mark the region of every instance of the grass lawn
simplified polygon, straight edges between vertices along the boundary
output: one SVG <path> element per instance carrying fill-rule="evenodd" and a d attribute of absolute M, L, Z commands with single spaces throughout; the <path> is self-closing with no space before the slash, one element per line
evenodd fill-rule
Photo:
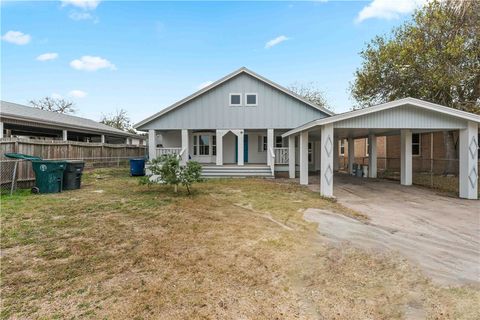
<path fill-rule="evenodd" d="M 317 238 L 316 226 L 302 220 L 302 210 L 308 208 L 324 208 L 360 219 L 364 218 L 295 184 L 258 179 L 212 180 L 194 186 L 194 194 L 188 197 L 182 187 L 179 195 L 166 186 L 140 186 L 136 178 L 129 177 L 126 169 L 98 169 L 84 175 L 83 189 L 50 195 L 32 195 L 28 191 L 2 197 L 1 212 L 1 283 L 2 305 L 1 318 L 28 319 L 93 318 L 126 319 L 396 319 L 411 315 L 413 310 L 422 317 L 433 319 L 480 319 L 478 289 L 469 287 L 447 288 L 436 286 L 400 257 L 363 252 L 346 245 L 331 248 Z"/>

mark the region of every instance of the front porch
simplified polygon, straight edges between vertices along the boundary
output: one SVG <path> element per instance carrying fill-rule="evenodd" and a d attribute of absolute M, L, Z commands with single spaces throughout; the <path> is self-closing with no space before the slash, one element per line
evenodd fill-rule
<path fill-rule="evenodd" d="M 239 172 L 253 172 L 258 168 L 269 168 L 271 177 L 276 170 L 287 170 L 289 159 L 289 141 L 280 137 L 287 129 L 226 129 L 192 130 L 183 129 L 179 130 L 149 130 L 149 155 L 150 159 L 166 154 L 174 154 L 179 156 L 183 164 L 190 160 L 197 161 L 210 170 L 214 167 L 222 167 L 226 172 L 234 168 Z M 239 167 L 247 167 L 243 170 L 237 169 Z M 295 145 L 293 150 L 295 154 Z"/>

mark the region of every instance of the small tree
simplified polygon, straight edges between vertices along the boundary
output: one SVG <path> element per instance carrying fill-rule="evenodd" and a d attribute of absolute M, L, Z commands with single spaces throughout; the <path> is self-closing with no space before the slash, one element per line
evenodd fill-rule
<path fill-rule="evenodd" d="M 306 84 L 304 83 L 294 83 L 287 87 L 289 90 L 311 102 L 321 107 L 331 110 L 331 108 L 328 104 L 323 92 L 319 89 L 315 87 L 314 83 L 311 82 Z"/>
<path fill-rule="evenodd" d="M 30 100 L 29 103 L 35 108 L 43 110 L 66 114 L 71 113 L 75 113 L 75 104 L 71 101 L 61 98 L 44 97 L 44 98 L 37 100 Z"/>
<path fill-rule="evenodd" d="M 180 165 L 180 161 L 178 155 L 163 155 L 151 160 L 149 164 L 149 169 L 153 176 L 158 176 L 155 183 L 163 183 L 174 186 L 174 192 L 177 193 L 179 184 L 185 186 L 189 195 L 191 194 L 191 187 L 193 183 L 202 181 L 201 174 L 202 167 L 197 161 L 189 161 L 186 166 Z M 145 181 L 141 182 L 145 184 Z"/>
<path fill-rule="evenodd" d="M 107 125 L 123 131 L 126 131 L 131 133 L 135 133 L 137 132 L 133 129 L 131 121 L 127 114 L 127 111 L 123 109 L 119 109 L 121 110 L 116 110 L 116 113 L 114 114 L 103 115 L 101 120 L 100 122 Z"/>

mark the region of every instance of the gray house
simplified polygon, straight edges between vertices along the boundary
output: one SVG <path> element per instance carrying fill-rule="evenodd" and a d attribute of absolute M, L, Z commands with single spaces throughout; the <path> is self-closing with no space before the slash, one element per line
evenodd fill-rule
<path fill-rule="evenodd" d="M 184 162 L 190 159 L 205 164 L 204 171 L 216 170 L 211 174 L 226 175 L 273 175 L 272 168 L 275 163 L 275 170 L 287 170 L 288 158 L 288 141 L 282 139 L 282 134 L 305 123 L 333 115 L 330 111 L 308 101 L 285 88 L 245 68 L 241 68 L 199 91 L 135 125 L 140 130 L 149 132 L 149 153 L 150 159 L 165 153 L 179 154 Z M 315 146 L 313 140 L 309 145 L 310 154 L 309 162 L 312 170 L 319 169 L 319 163 L 315 166 L 314 152 Z M 220 170 L 217 166 L 223 166 Z"/>
<path fill-rule="evenodd" d="M 308 184 L 309 171 L 318 171 L 320 179 L 320 193 L 324 196 L 333 196 L 334 172 L 338 170 L 339 152 L 343 140 L 348 140 L 348 173 L 353 171 L 355 139 L 368 139 L 368 178 L 377 178 L 377 137 L 400 135 L 401 185 L 412 185 L 412 152 L 412 134 L 450 130 L 458 131 L 459 141 L 459 193 L 461 198 L 478 199 L 478 127 L 480 123 L 480 116 L 413 98 L 402 99 L 360 110 L 334 115 L 329 111 L 308 101 L 275 83 L 245 68 L 241 68 L 214 83 L 137 124 L 136 129 L 149 132 L 149 157 L 154 158 L 163 154 L 178 154 L 184 164 L 190 159 L 204 163 L 204 174 L 208 176 L 274 176 L 275 171 L 288 171 L 290 178 L 295 178 L 298 171 L 300 184 Z"/>

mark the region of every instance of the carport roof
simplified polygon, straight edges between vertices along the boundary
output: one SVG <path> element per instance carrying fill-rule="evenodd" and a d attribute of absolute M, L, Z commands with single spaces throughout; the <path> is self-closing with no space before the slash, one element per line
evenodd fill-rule
<path fill-rule="evenodd" d="M 413 106 L 451 116 L 457 118 L 478 123 L 480 123 L 480 116 L 467 112 L 451 108 L 437 104 L 410 97 L 378 105 L 363 109 L 351 111 L 325 118 L 312 121 L 289 131 L 282 135 L 284 138 L 316 127 L 366 115 L 403 106 Z"/>

